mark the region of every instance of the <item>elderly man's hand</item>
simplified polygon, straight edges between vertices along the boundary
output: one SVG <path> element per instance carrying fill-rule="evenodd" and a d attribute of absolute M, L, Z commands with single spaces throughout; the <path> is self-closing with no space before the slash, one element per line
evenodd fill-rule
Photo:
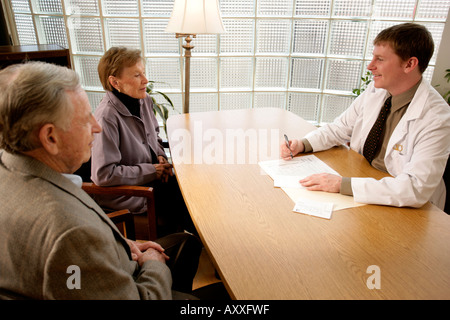
<path fill-rule="evenodd" d="M 150 241 L 144 242 L 143 243 L 137 242 L 127 239 L 127 241 L 130 247 L 133 261 L 137 261 L 140 266 L 146 261 L 150 260 L 154 260 L 166 263 L 164 262 L 170 258 L 164 253 L 164 249 L 158 243 Z"/>

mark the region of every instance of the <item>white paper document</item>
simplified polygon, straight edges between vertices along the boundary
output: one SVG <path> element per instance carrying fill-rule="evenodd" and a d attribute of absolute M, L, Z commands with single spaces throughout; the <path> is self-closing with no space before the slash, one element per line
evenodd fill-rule
<path fill-rule="evenodd" d="M 316 173 L 329 173 L 339 175 L 338 173 L 314 155 L 306 155 L 308 156 L 296 157 L 291 160 L 286 160 L 280 159 L 265 161 L 259 163 L 260 167 L 274 180 L 274 186 L 276 187 L 303 188 L 298 181 Z"/>
<path fill-rule="evenodd" d="M 295 204 L 293 211 L 295 212 L 302 213 L 322 218 L 330 219 L 333 211 L 333 203 L 319 201 L 312 201 L 308 199 L 300 198 Z"/>
<path fill-rule="evenodd" d="M 317 173 L 329 173 L 339 175 L 338 173 L 314 155 L 305 155 L 307 156 L 295 157 L 291 160 L 285 160 L 279 159 L 259 162 L 260 167 L 274 180 L 274 187 L 280 187 L 292 200 L 295 204 L 300 199 L 306 200 L 310 206 L 315 207 L 313 203 L 325 203 L 332 204 L 332 211 L 336 211 L 342 209 L 365 205 L 360 203 L 355 202 L 353 197 L 336 193 L 331 193 L 319 191 L 310 191 L 300 185 L 299 180 Z"/>

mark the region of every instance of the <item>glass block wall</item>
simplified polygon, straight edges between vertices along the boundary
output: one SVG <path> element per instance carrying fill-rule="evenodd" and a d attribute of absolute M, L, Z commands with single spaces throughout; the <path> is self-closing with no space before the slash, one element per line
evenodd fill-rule
<path fill-rule="evenodd" d="M 316 124 L 332 121 L 353 101 L 352 89 L 359 87 L 372 53 L 372 41 L 379 31 L 394 24 L 411 21 L 424 24 L 433 34 L 437 50 L 424 76 L 431 81 L 436 56 L 450 4 L 449 0 L 219 0 L 226 33 L 219 35 L 199 35 L 191 42 L 194 47 L 191 60 L 191 85 L 190 112 L 244 108 L 274 107 L 287 109 Z M 172 12 L 173 0 L 9 0 L 20 44 L 55 43 L 70 49 L 75 70 L 79 73 L 94 110 L 104 93 L 97 75 L 97 62 L 108 47 L 121 45 L 141 49 L 145 60 L 148 78 L 157 82 L 155 89 L 168 93 L 176 107 L 175 113 L 181 113 L 184 85 L 184 73 L 182 40 L 164 31 Z"/>

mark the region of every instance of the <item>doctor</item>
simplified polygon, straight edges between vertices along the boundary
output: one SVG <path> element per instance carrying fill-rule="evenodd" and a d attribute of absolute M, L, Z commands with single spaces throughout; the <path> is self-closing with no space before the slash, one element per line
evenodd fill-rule
<path fill-rule="evenodd" d="M 353 195 L 356 202 L 382 205 L 419 207 L 429 201 L 444 209 L 446 191 L 442 177 L 450 150 L 450 107 L 439 94 L 422 76 L 433 53 L 434 46 L 431 35 L 425 27 L 410 22 L 390 27 L 380 32 L 374 40 L 373 58 L 367 68 L 373 75 L 373 81 L 365 91 L 332 123 L 326 125 L 310 133 L 300 140 L 289 141 L 290 150 L 295 154 L 304 152 L 319 151 L 350 142 L 350 148 L 364 155 L 373 167 L 386 172 L 393 176 L 377 180 L 370 178 L 342 177 L 330 174 L 315 174 L 301 180 L 300 184 L 310 190 L 315 190 Z M 369 151 L 369 134 L 387 100 L 388 106 L 385 123 L 379 126 L 381 134 L 371 155 Z M 286 160 L 290 159 L 290 152 L 286 145 L 281 145 L 281 157 Z"/>

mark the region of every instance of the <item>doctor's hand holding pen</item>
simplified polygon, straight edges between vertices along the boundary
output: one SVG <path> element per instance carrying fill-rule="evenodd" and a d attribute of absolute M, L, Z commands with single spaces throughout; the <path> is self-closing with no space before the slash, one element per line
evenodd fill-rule
<path fill-rule="evenodd" d="M 285 134 L 284 136 L 285 139 L 283 143 L 281 143 L 280 150 L 280 154 L 281 158 L 285 160 L 289 160 L 293 158 L 293 156 L 294 156 L 304 151 L 304 147 L 303 143 L 299 140 L 293 139 L 295 140 L 289 140 Z"/>
<path fill-rule="evenodd" d="M 303 179 L 299 181 L 301 185 L 311 191 L 322 191 L 335 193 L 339 193 L 341 188 L 342 177 L 333 174 L 325 173 L 321 173 L 319 174 L 314 174 Z M 281 143 L 280 150 L 280 154 L 282 159 L 287 160 L 291 160 L 293 156 L 304 151 L 305 147 L 302 141 L 295 139 L 290 141 L 286 135 L 284 135 L 285 141 Z"/>

